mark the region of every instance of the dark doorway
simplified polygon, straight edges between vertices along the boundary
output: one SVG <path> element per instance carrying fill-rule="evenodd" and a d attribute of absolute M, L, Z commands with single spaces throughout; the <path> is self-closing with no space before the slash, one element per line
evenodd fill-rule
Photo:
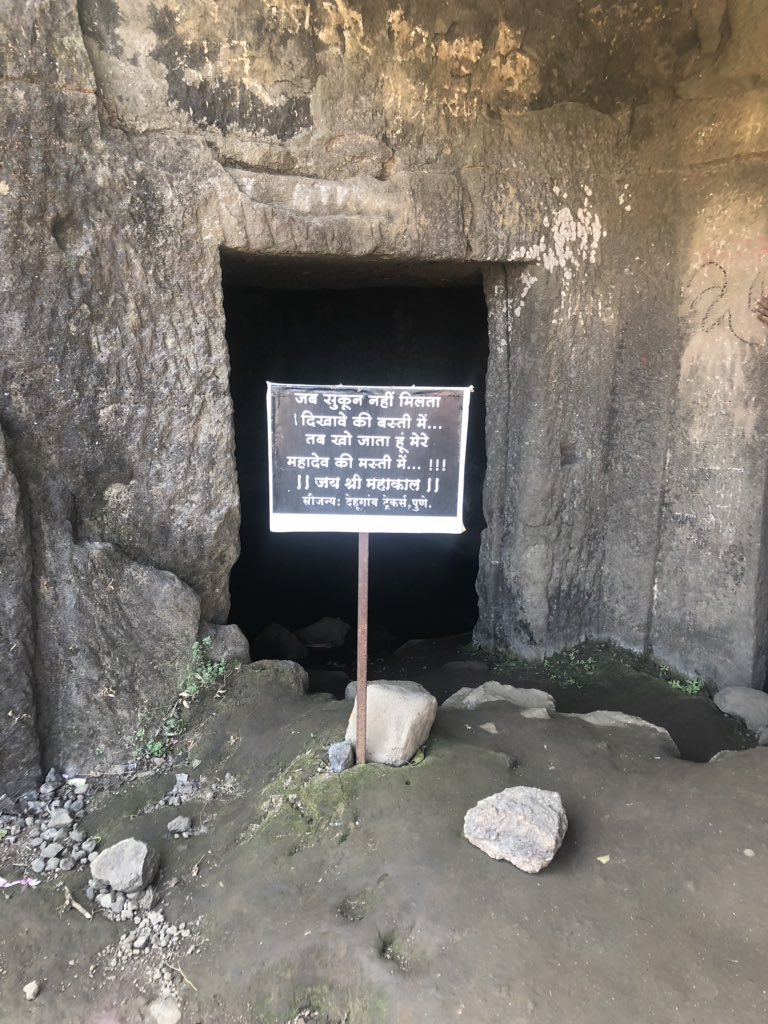
<path fill-rule="evenodd" d="M 241 556 L 231 575 L 231 621 L 238 623 L 250 641 L 273 620 L 293 630 L 327 615 L 355 623 L 357 538 L 355 534 L 269 533 L 266 414 L 266 380 L 285 383 L 474 386 L 470 409 L 464 509 L 465 534 L 458 536 L 420 535 L 372 535 L 370 559 L 370 620 L 372 632 L 400 640 L 469 632 L 478 615 L 475 588 L 482 518 L 482 485 L 485 471 L 484 398 L 488 344 L 487 313 L 478 269 L 328 262 L 313 264 L 244 262 L 223 253 L 222 261 L 227 338 L 230 352 L 237 463 L 242 507 Z"/>

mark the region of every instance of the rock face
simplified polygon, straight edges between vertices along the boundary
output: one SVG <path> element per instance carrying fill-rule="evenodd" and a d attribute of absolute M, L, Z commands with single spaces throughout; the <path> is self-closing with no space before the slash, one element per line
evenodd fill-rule
<path fill-rule="evenodd" d="M 99 542 L 64 543 L 57 550 L 57 559 L 66 572 L 57 585 L 40 594 L 38 604 L 46 613 L 37 630 L 37 657 L 55 686 L 40 695 L 39 711 L 48 736 L 47 753 L 68 774 L 80 774 L 101 763 L 110 752 L 123 749 L 127 738 L 155 708 L 169 706 L 179 691 L 198 631 L 200 602 L 194 591 L 171 573 L 132 562 L 112 545 Z M 72 644 L 72 637 L 82 637 L 80 644 Z"/>
<path fill-rule="evenodd" d="M 395 766 L 406 764 L 427 740 L 437 712 L 437 700 L 417 682 L 379 680 L 368 683 L 367 700 L 367 732 L 366 755 L 368 761 Z M 356 740 L 357 704 L 356 699 L 346 733 L 346 740 L 354 744 Z"/>
<path fill-rule="evenodd" d="M 505 701 L 523 709 L 542 709 L 555 712 L 555 702 L 551 695 L 538 689 L 516 687 L 491 680 L 475 688 L 463 687 L 444 701 L 442 705 L 444 709 L 455 709 L 472 710 L 484 704 L 495 701 Z"/>
<path fill-rule="evenodd" d="M 3 660 L 3 684 L 0 690 L 0 791 L 14 797 L 35 786 L 40 776 L 40 750 L 34 723 L 36 711 L 33 694 L 33 606 L 31 552 L 18 483 L 9 465 L 4 436 L 0 428 L 0 654 Z"/>
<path fill-rule="evenodd" d="M 307 268 L 324 259 L 343 269 L 441 265 L 459 279 L 482 273 L 488 310 L 487 468 L 477 641 L 537 658 L 591 635 L 649 648 L 679 670 L 731 685 L 761 686 L 766 674 L 765 457 L 768 418 L 766 336 L 751 307 L 765 286 L 766 256 L 762 224 L 768 129 L 756 120 L 768 58 L 753 39 L 762 14 L 758 0 L 731 0 L 728 18 L 712 16 L 712 4 L 594 1 L 588 23 L 570 0 L 508 6 L 477 0 L 452 21 L 437 4 L 268 4 L 244 26 L 239 2 L 190 0 L 172 17 L 139 0 L 44 0 L 0 9 L 0 432 L 0 650 L 4 679 L 0 724 L 0 790 L 19 791 L 52 763 L 86 769 L 96 748 L 118 761 L 143 704 L 160 707 L 179 682 L 179 667 L 201 624 L 227 621 L 229 573 L 238 556 L 239 506 L 222 293 L 222 261 L 248 270 L 254 257 Z"/>
<path fill-rule="evenodd" d="M 714 697 L 714 703 L 724 713 L 741 719 L 751 731 L 759 735 L 768 727 L 768 693 L 756 690 L 749 690 L 739 687 L 727 687 L 718 691 Z"/>
<path fill-rule="evenodd" d="M 558 793 L 529 787 L 513 787 L 483 799 L 466 813 L 464 824 L 464 837 L 492 858 L 506 860 L 525 872 L 537 873 L 549 864 L 562 843 L 568 824 L 561 798 Z"/>
<path fill-rule="evenodd" d="M 141 841 L 131 838 L 117 843 L 102 851 L 91 863 L 91 875 L 95 880 L 106 883 L 114 891 L 126 893 L 142 890 L 152 882 L 159 867 L 159 853 Z"/>

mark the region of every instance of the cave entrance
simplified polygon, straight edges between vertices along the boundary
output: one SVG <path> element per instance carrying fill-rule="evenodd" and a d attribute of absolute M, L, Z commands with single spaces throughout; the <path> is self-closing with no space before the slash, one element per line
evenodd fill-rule
<path fill-rule="evenodd" d="M 271 260 L 224 252 L 221 260 L 241 508 L 241 555 L 231 574 L 231 622 L 237 623 L 249 639 L 255 657 L 254 640 L 265 626 L 276 621 L 292 631 L 325 616 L 337 616 L 353 626 L 356 620 L 357 542 L 356 534 L 312 533 L 272 534 L 269 529 L 266 406 L 266 382 L 452 386 L 473 385 L 467 447 L 463 535 L 371 535 L 369 612 L 372 658 L 406 640 L 463 633 L 473 629 L 477 615 L 476 581 L 482 520 L 482 490 L 485 468 L 485 379 L 488 351 L 488 323 L 479 265 L 403 264 L 381 261 L 292 258 Z"/>

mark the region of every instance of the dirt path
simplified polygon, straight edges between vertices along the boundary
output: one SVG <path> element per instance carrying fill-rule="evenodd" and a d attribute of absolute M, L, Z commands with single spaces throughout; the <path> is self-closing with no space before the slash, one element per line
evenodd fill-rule
<path fill-rule="evenodd" d="M 768 1012 L 764 965 L 768 904 L 768 795 L 765 785 L 768 749 L 723 754 L 709 765 L 674 758 L 662 737 L 645 728 L 598 728 L 565 716 L 543 721 L 522 719 L 513 707 L 494 702 L 473 712 L 440 711 L 424 762 L 397 770 L 371 766 L 330 777 L 320 752 L 343 732 L 350 706 L 320 696 L 305 698 L 283 695 L 245 669 L 239 674 L 223 702 L 186 735 L 184 761 L 173 767 L 204 781 L 198 796 L 183 807 L 150 807 L 174 785 L 173 771 L 130 782 L 93 800 L 85 825 L 106 844 L 134 834 L 160 850 L 162 908 L 168 921 L 191 923 L 193 951 L 137 953 L 126 966 L 110 967 L 115 942 L 128 926 L 59 909 L 64 897 L 50 876 L 38 888 L 6 890 L 0 946 L 3 1021 L 69 1024 L 157 1024 L 157 997 L 168 996 L 180 1007 L 182 1024 L 278 1024 L 303 1019 L 354 1024 L 410 1024 L 419 1021 L 468 1021 L 474 1024 L 614 1024 L 618 1020 L 688 1024 L 758 1023 Z M 550 867 L 535 877 L 488 858 L 461 837 L 464 812 L 481 797 L 518 783 L 559 790 L 571 823 L 563 846 Z M 208 831 L 173 841 L 164 827 L 181 810 Z M 2 875 L 24 874 L 24 850 L 3 846 Z M 69 872 L 65 883 L 84 904 L 85 872 Z M 21 987 L 34 977 L 42 984 L 39 997 L 27 1003 Z M 479 727 L 493 722 L 495 735 Z"/>

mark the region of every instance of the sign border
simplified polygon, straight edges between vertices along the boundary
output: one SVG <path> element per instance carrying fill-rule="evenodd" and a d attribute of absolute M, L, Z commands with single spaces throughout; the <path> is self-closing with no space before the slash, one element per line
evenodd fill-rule
<path fill-rule="evenodd" d="M 469 405 L 471 395 L 474 389 L 471 385 L 462 387 L 444 386 L 351 385 L 291 384 L 267 381 L 266 403 L 267 411 L 270 532 L 299 532 L 441 534 L 464 534 L 463 513 L 464 482 Z M 343 514 L 291 513 L 278 513 L 274 511 L 274 500 L 272 391 L 276 387 L 302 389 L 314 392 L 344 390 L 368 391 L 372 389 L 415 392 L 428 391 L 463 392 L 457 501 L 455 514 L 448 516 L 394 516 L 361 514 L 352 512 Z"/>

